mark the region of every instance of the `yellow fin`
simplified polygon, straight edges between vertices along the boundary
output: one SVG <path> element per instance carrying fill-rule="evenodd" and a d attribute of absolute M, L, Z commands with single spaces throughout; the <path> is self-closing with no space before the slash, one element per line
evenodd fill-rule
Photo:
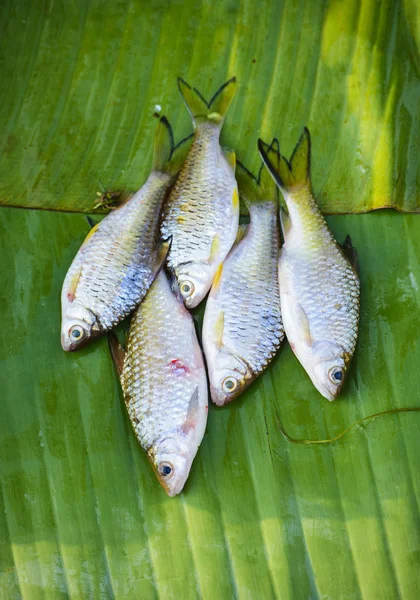
<path fill-rule="evenodd" d="M 245 236 L 248 228 L 248 224 L 240 224 L 238 228 L 238 231 L 235 240 L 234 245 L 237 245 Z"/>
<path fill-rule="evenodd" d="M 221 263 L 217 269 L 217 270 L 214 277 L 211 290 L 212 294 L 216 292 L 220 286 L 220 282 L 223 270 L 223 263 Z"/>
<path fill-rule="evenodd" d="M 232 205 L 234 212 L 239 211 L 239 197 L 237 187 L 235 187 L 232 198 Z"/>
<path fill-rule="evenodd" d="M 81 247 L 85 246 L 94 234 L 98 228 L 100 224 L 100 222 L 98 222 L 89 232 L 84 241 Z"/>
<path fill-rule="evenodd" d="M 258 141 L 258 146 L 261 156 L 271 175 L 277 184 L 283 192 L 288 192 L 293 189 L 301 188 L 310 184 L 310 137 L 309 130 L 305 127 L 302 135 L 295 149 L 289 162 L 281 155 L 279 165 L 274 164 L 268 154 L 269 146 L 260 139 Z"/>
<path fill-rule="evenodd" d="M 211 245 L 209 258 L 208 261 L 210 265 L 213 261 L 214 261 L 218 254 L 220 250 L 220 238 L 219 234 L 216 234 L 213 239 Z"/>
<path fill-rule="evenodd" d="M 306 313 L 301 305 L 298 302 L 296 305 L 296 318 L 298 325 L 299 323 L 300 330 L 302 334 L 302 340 L 307 346 L 311 347 L 313 342 L 310 331 L 310 327 L 308 318 Z"/>
<path fill-rule="evenodd" d="M 178 87 L 181 94 L 193 121 L 194 125 L 200 121 L 209 121 L 215 123 L 221 127 L 224 121 L 225 117 L 236 91 L 236 78 L 233 77 L 219 88 L 208 103 L 198 90 L 192 87 L 186 82 L 182 78 L 178 78 Z"/>
<path fill-rule="evenodd" d="M 224 312 L 222 311 L 221 310 L 216 320 L 213 333 L 214 333 L 214 342 L 218 349 L 220 349 L 223 343 L 224 321 Z"/>
<path fill-rule="evenodd" d="M 73 302 L 75 298 L 77 286 L 81 275 L 82 270 L 81 266 L 78 271 L 75 272 L 70 281 L 69 288 L 68 286 L 67 293 L 67 298 L 69 302 Z"/>
<path fill-rule="evenodd" d="M 224 147 L 223 149 L 223 153 L 227 161 L 231 167 L 234 173 L 236 169 L 236 155 L 235 151 Z"/>

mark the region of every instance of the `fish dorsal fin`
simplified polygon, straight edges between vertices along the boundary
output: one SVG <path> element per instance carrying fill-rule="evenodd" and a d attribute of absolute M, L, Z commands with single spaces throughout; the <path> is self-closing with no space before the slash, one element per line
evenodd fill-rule
<path fill-rule="evenodd" d="M 121 378 L 124 362 L 125 357 L 125 353 L 124 349 L 113 332 L 109 332 L 108 335 L 108 343 L 113 361 L 118 374 Z"/>
<path fill-rule="evenodd" d="M 350 235 L 347 235 L 341 247 L 344 254 L 349 261 L 357 275 L 360 276 L 360 270 L 358 258 L 358 254 L 356 248 L 352 245 L 352 241 Z"/>
<path fill-rule="evenodd" d="M 242 163 L 238 161 L 238 168 L 236 174 L 241 197 L 248 208 L 252 203 L 270 200 L 274 202 L 278 202 L 278 188 L 267 170 L 264 166 L 264 162 L 261 163 L 258 173 L 256 176 Z M 278 141 L 275 137 L 271 144 L 267 148 L 267 154 L 277 169 L 280 162 L 280 154 Z"/>
<path fill-rule="evenodd" d="M 261 156 L 271 175 L 282 191 L 287 193 L 294 189 L 298 189 L 306 186 L 310 186 L 310 137 L 309 130 L 305 127 L 302 135 L 291 157 L 290 162 L 280 155 L 280 161 L 277 166 L 269 155 L 269 146 L 260 139 L 258 141 L 258 146 Z"/>
<path fill-rule="evenodd" d="M 195 126 L 201 121 L 209 121 L 215 123 L 221 127 L 224 121 L 227 112 L 234 97 L 236 90 L 236 78 L 233 77 L 220 87 L 208 103 L 196 88 L 192 88 L 184 79 L 178 77 L 178 87 Z"/>
<path fill-rule="evenodd" d="M 188 408 L 186 420 L 182 427 L 182 431 L 186 434 L 192 429 L 194 428 L 198 420 L 199 414 L 199 386 L 197 385 L 194 392 L 191 397 Z"/>

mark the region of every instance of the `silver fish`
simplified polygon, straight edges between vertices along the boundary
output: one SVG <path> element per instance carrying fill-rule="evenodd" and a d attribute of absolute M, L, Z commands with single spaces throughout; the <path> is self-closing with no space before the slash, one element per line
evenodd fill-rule
<path fill-rule="evenodd" d="M 336 241 L 320 212 L 313 195 L 310 177 L 310 139 L 309 132 L 306 128 L 289 162 L 282 156 L 279 165 L 274 165 L 267 153 L 267 145 L 259 140 L 260 153 L 271 174 L 282 192 L 287 205 L 288 213 L 281 211 L 281 218 L 284 240 L 279 259 L 279 280 L 282 316 L 287 337 L 294 352 L 319 392 L 330 401 L 334 400 L 341 391 L 356 344 L 358 332 L 360 284 L 358 274 Z"/>
<path fill-rule="evenodd" d="M 218 405 L 224 405 L 240 395 L 257 376 L 262 373 L 277 352 L 284 337 L 284 331 L 282 323 L 277 269 L 280 244 L 276 188 L 265 168 L 260 174 L 260 181 L 253 183 L 248 175 L 242 178 L 241 192 L 250 214 L 250 223 L 243 238 L 234 246 L 216 274 L 206 306 L 203 325 L 203 344 L 208 370 L 212 400 Z M 280 157 L 273 144 L 269 153 L 273 160 Z"/>
<path fill-rule="evenodd" d="M 146 297 L 132 317 L 125 356 L 114 337 L 110 338 L 111 348 L 120 378 L 126 405 L 134 431 L 152 466 L 159 481 L 169 496 L 174 496 L 182 490 L 188 477 L 192 463 L 204 434 L 207 420 L 208 404 L 207 379 L 201 350 L 196 335 L 193 320 L 183 303 L 172 291 L 165 273 L 161 271 L 152 285 Z"/>
<path fill-rule="evenodd" d="M 220 132 L 228 109 L 235 93 L 236 81 L 235 77 L 223 85 L 208 104 L 204 100 L 200 95 L 181 79 L 178 80 L 179 88 L 193 120 L 195 130 L 194 137 L 189 153 L 172 190 L 165 208 L 161 231 L 163 239 L 173 238 L 167 262 L 168 266 L 174 273 L 177 279 L 180 291 L 188 308 L 196 307 L 208 292 L 218 267 L 227 255 L 234 242 L 238 228 L 239 210 L 238 192 L 234 174 L 236 161 L 234 152 L 223 150 L 219 143 Z"/>
<path fill-rule="evenodd" d="M 164 116 L 159 123 L 155 137 L 153 167 L 147 181 L 135 195 L 120 207 L 114 210 L 91 230 L 74 259 L 64 281 L 61 298 L 62 312 L 61 342 L 64 350 L 69 351 L 76 350 L 93 338 L 109 330 L 130 314 L 143 298 L 161 267 L 169 249 L 169 242 L 159 242 L 159 220 L 164 198 L 179 166 L 180 156 L 173 156 L 173 136 L 168 122 Z"/>

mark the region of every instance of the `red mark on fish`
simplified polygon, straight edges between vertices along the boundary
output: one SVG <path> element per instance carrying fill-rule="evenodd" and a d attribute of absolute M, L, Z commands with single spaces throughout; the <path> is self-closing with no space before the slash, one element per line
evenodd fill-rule
<path fill-rule="evenodd" d="M 169 364 L 169 366 L 173 374 L 178 375 L 182 375 L 186 374 L 190 372 L 189 368 L 185 365 L 178 359 L 173 359 Z"/>

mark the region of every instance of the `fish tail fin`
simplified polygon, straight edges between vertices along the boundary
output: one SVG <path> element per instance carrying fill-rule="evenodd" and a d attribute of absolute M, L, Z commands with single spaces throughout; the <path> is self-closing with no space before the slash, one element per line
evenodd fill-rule
<path fill-rule="evenodd" d="M 167 172 L 174 147 L 174 140 L 171 126 L 167 118 L 164 116 L 160 118 L 156 131 L 154 141 L 152 166 L 152 170 L 155 171 Z"/>
<path fill-rule="evenodd" d="M 269 155 L 268 151 L 270 147 L 260 139 L 258 141 L 258 147 L 262 158 L 266 166 L 274 180 L 283 192 L 289 192 L 294 189 L 298 189 L 310 185 L 310 137 L 309 130 L 305 127 L 300 139 L 293 152 L 290 162 L 281 155 L 278 166 L 275 165 Z"/>
<path fill-rule="evenodd" d="M 257 176 L 253 175 L 239 160 L 238 162 L 237 179 L 241 193 L 241 197 L 248 209 L 252 204 L 264 201 L 271 201 L 277 204 L 278 198 L 278 188 L 276 184 L 267 169 L 264 168 L 264 163 L 262 163 Z M 281 156 L 277 138 L 273 138 L 270 146 L 266 145 L 266 154 L 275 169 L 279 168 Z"/>
<path fill-rule="evenodd" d="M 159 121 L 155 136 L 153 154 L 152 170 L 168 173 L 169 175 L 174 176 L 178 174 L 187 155 L 192 140 L 193 134 L 181 140 L 178 144 L 174 145 L 174 139 L 171 126 L 167 118 L 164 115 Z"/>
<path fill-rule="evenodd" d="M 236 78 L 233 77 L 221 86 L 208 103 L 197 89 L 192 87 L 186 82 L 182 78 L 178 78 L 178 87 L 195 126 L 201 121 L 210 121 L 222 127 L 225 117 L 236 92 Z"/>

